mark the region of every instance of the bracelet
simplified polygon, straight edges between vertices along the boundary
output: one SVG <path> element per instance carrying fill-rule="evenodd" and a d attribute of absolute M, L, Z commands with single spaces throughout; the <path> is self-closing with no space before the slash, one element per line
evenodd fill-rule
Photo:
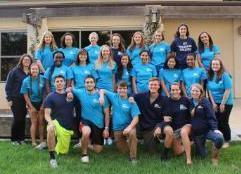
<path fill-rule="evenodd" d="M 109 127 L 107 126 L 106 125 L 105 129 L 109 130 Z"/>

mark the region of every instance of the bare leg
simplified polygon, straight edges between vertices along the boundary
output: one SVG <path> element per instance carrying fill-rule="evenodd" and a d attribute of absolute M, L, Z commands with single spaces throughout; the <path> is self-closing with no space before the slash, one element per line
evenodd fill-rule
<path fill-rule="evenodd" d="M 189 166 L 190 165 L 192 164 L 191 155 L 191 143 L 189 137 L 191 131 L 191 127 L 190 125 L 186 125 L 182 127 L 181 132 L 181 138 L 184 148 L 186 156 L 186 162 Z"/>
<path fill-rule="evenodd" d="M 82 154 L 87 154 L 88 147 L 90 134 L 91 132 L 91 130 L 89 126 L 83 126 L 82 131 L 82 136 L 81 141 L 82 147 L 81 145 L 82 150 Z"/>

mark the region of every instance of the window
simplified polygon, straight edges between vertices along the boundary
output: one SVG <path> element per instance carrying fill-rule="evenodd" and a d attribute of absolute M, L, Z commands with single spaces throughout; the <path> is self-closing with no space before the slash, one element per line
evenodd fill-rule
<path fill-rule="evenodd" d="M 1 40 L 0 53 L 0 59 L 1 73 L 0 75 L 1 81 L 5 81 L 8 73 L 18 62 L 19 59 L 21 55 L 27 52 L 27 36 L 26 32 L 1 32 L 0 35 Z"/>

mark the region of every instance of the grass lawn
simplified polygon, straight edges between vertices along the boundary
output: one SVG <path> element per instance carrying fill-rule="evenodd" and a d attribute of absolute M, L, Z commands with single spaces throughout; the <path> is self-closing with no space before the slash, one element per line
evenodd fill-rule
<path fill-rule="evenodd" d="M 28 145 L 14 146 L 7 141 L 6 142 L 0 142 L 0 174 L 56 174 L 95 174 L 130 174 L 180 174 L 241 174 L 241 142 L 236 142 L 232 143 L 230 148 L 221 151 L 220 161 L 219 166 L 215 167 L 211 165 L 210 157 L 202 160 L 193 157 L 193 165 L 189 167 L 185 165 L 185 160 L 184 156 L 174 158 L 167 162 L 161 162 L 159 155 L 151 155 L 145 152 L 144 148 L 141 145 L 138 150 L 138 162 L 136 165 L 132 165 L 127 159 L 127 155 L 119 154 L 114 146 L 106 147 L 101 154 L 90 153 L 90 164 L 82 164 L 80 161 L 80 150 L 71 149 L 68 155 L 61 155 L 56 157 L 59 165 L 58 169 L 51 169 L 49 166 L 49 158 L 47 150 L 39 151 L 31 148 L 31 145 L 27 144 Z"/>

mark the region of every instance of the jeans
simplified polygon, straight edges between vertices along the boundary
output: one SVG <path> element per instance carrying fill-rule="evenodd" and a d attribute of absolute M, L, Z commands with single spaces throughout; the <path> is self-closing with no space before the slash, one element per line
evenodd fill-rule
<path fill-rule="evenodd" d="M 214 132 L 215 131 L 210 130 L 206 135 L 194 136 L 193 138 L 194 142 L 197 155 L 202 156 L 200 157 L 205 157 L 207 155 L 207 151 L 206 146 L 205 147 L 206 141 L 207 139 L 212 141 L 214 145 L 215 148 L 220 149 L 222 146 L 224 142 L 224 139 L 222 134 Z"/>

